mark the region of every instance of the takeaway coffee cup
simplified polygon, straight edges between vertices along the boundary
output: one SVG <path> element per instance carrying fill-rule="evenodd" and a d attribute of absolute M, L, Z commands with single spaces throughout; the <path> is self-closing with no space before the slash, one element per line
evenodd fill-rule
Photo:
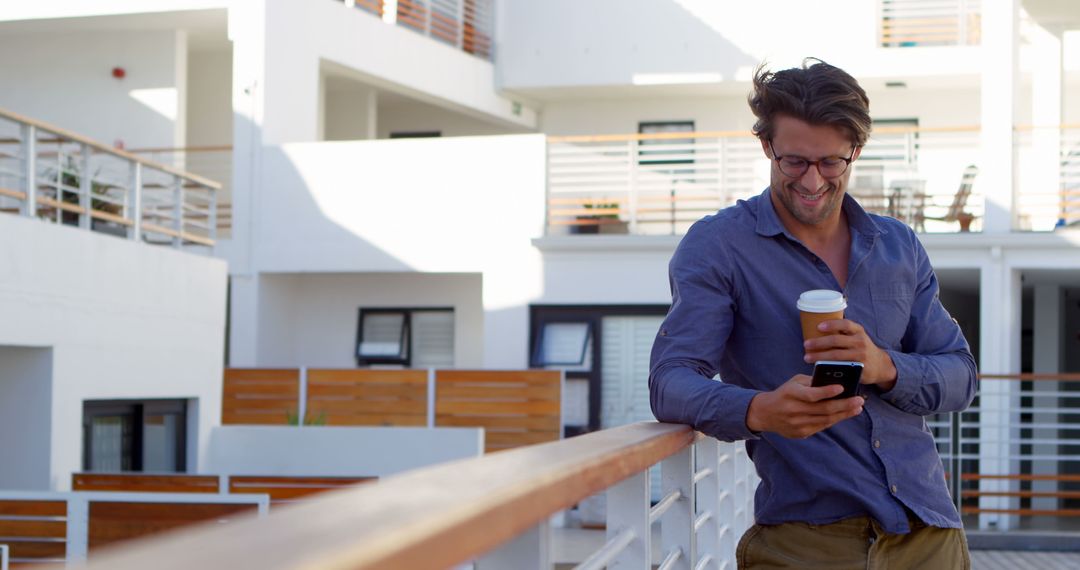
<path fill-rule="evenodd" d="M 799 308 L 804 341 L 826 335 L 816 328 L 823 321 L 838 319 L 842 319 L 847 305 L 846 300 L 841 292 L 832 290 L 810 290 L 802 293 L 797 302 L 797 308 Z"/>

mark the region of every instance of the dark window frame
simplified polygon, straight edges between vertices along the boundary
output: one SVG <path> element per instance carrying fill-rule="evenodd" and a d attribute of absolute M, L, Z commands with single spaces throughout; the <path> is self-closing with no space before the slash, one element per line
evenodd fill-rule
<path fill-rule="evenodd" d="M 389 133 L 389 139 L 395 139 L 427 138 L 442 138 L 442 132 L 438 130 L 431 130 L 429 131 L 394 131 Z"/>
<path fill-rule="evenodd" d="M 602 341 L 602 318 L 613 316 L 662 316 L 668 313 L 670 305 L 664 304 L 628 304 L 626 305 L 529 305 L 529 329 L 528 348 L 530 356 L 530 367 L 539 367 L 534 357 L 543 325 L 550 322 L 589 322 L 592 340 L 592 368 L 587 371 L 578 371 L 566 370 L 565 375 L 566 379 L 586 379 L 589 387 L 588 421 L 584 431 L 568 425 L 563 436 L 568 437 L 599 430 L 602 401 Z"/>
<path fill-rule="evenodd" d="M 91 431 L 92 417 L 129 416 L 132 420 L 132 429 L 130 451 L 130 458 L 126 458 L 130 464 L 130 469 L 122 469 L 123 472 L 144 472 L 144 455 L 143 450 L 146 416 L 164 414 L 174 414 L 180 417 L 176 446 L 176 473 L 182 473 L 187 471 L 188 411 L 188 401 L 184 399 L 169 399 L 117 400 L 84 400 L 82 424 L 83 429 L 82 466 L 84 471 L 90 472 L 93 461 L 93 452 Z"/>
<path fill-rule="evenodd" d="M 413 359 L 412 334 L 412 328 L 411 324 L 413 313 L 422 312 L 448 312 L 454 315 L 454 307 L 438 306 L 440 307 L 362 307 L 358 309 L 358 320 L 356 340 L 353 353 L 359 367 L 374 365 L 399 365 L 410 368 Z M 361 356 L 360 349 L 363 339 L 363 333 L 364 315 L 369 314 L 375 315 L 382 314 L 395 314 L 395 313 L 404 315 L 401 343 L 401 350 L 397 357 L 383 356 Z"/>

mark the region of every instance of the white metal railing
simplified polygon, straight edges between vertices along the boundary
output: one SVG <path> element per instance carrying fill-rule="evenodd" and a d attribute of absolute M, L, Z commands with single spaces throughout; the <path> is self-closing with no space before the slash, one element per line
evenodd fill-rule
<path fill-rule="evenodd" d="M 0 211 L 154 243 L 170 244 L 176 247 L 193 244 L 212 247 L 216 236 L 217 194 L 221 185 L 208 179 L 116 149 L 55 126 L 0 110 Z"/>
<path fill-rule="evenodd" d="M 221 528 L 205 526 L 175 537 L 162 537 L 128 549 L 120 548 L 93 558 L 87 568 L 113 570 L 203 568 L 379 568 L 442 569 L 469 562 L 478 570 L 551 568 L 551 517 L 595 493 L 607 489 L 607 543 L 576 567 L 583 570 L 617 562 L 620 568 L 652 568 L 651 525 L 658 524 L 662 547 L 661 568 L 733 569 L 736 542 L 753 520 L 752 500 L 756 478 L 742 449 L 744 443 L 723 443 L 698 435 L 685 425 L 642 422 L 567 439 L 411 471 L 342 491 L 327 493 L 263 519 L 239 521 Z M 663 500 L 650 508 L 648 467 L 661 462 Z"/>
<path fill-rule="evenodd" d="M 486 60 L 492 60 L 494 29 L 494 0 L 343 0 L 346 5 L 353 6 L 376 15 L 387 21 L 423 34 L 431 38 Z"/>
<path fill-rule="evenodd" d="M 0 570 L 9 570 L 9 549 L 7 545 L 0 544 Z"/>
<path fill-rule="evenodd" d="M 269 499 L 267 495 L 218 495 L 183 493 L 101 492 L 49 492 L 27 491 L 0 491 L 0 500 L 6 507 L 36 501 L 65 502 L 64 514 L 39 514 L 31 510 L 24 511 L 32 514 L 5 514 L 0 511 L 0 523 L 12 528 L 17 525 L 28 526 L 24 531 L 15 530 L 12 536 L 0 536 L 10 546 L 31 546 L 44 543 L 63 546 L 63 557 L 26 557 L 7 551 L 12 564 L 60 563 L 78 563 L 86 561 L 92 534 L 91 527 L 94 523 L 93 505 L 105 503 L 140 504 L 249 505 L 254 508 L 259 516 L 268 515 Z M 15 512 L 24 512 L 22 508 Z"/>
<path fill-rule="evenodd" d="M 981 21 L 980 0 L 878 0 L 879 46 L 887 48 L 900 48 L 934 46 L 978 45 L 981 40 Z"/>
<path fill-rule="evenodd" d="M 957 507 L 965 516 L 978 516 L 978 528 L 1004 530 L 1031 525 L 1035 519 L 1059 519 L 1080 517 L 1080 510 L 1071 504 L 1080 497 L 1080 455 L 1075 452 L 1080 446 L 1080 411 L 1068 402 L 1080 393 L 1080 374 L 1029 374 L 1001 375 L 981 374 L 980 393 L 971 407 L 963 412 L 929 417 L 927 424 L 933 431 Z"/>
<path fill-rule="evenodd" d="M 232 220 L 232 145 L 212 145 L 208 146 L 174 148 L 168 147 L 126 149 L 130 153 L 216 182 L 221 186 L 216 193 L 216 239 L 226 239 L 231 236 Z"/>
<path fill-rule="evenodd" d="M 695 220 L 757 193 L 769 184 L 769 165 L 757 140 L 747 132 L 645 134 L 548 137 L 547 234 L 552 235 L 587 233 L 626 233 L 642 235 L 681 235 Z M 847 191 L 868 211 L 901 219 L 920 232 L 980 231 L 985 210 L 985 187 L 997 182 L 978 176 L 981 153 L 979 126 L 928 128 L 882 126 L 874 130 L 859 159 L 853 164 Z M 1017 173 L 1014 189 L 1014 229 L 1025 231 L 1051 231 L 1059 227 L 1080 225 L 1080 125 L 1064 125 L 1048 128 L 1016 127 Z"/>

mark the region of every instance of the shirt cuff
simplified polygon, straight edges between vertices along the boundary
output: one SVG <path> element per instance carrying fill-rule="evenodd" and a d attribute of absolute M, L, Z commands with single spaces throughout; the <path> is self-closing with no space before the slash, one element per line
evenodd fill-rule
<path fill-rule="evenodd" d="M 905 405 L 910 403 L 920 389 L 921 380 L 920 363 L 918 357 L 891 350 L 886 352 L 890 357 L 897 372 L 896 382 L 891 390 L 879 392 L 882 399 L 895 405 Z"/>
<path fill-rule="evenodd" d="M 723 441 L 751 440 L 760 438 L 760 432 L 755 432 L 749 429 L 746 424 L 746 419 L 750 401 L 761 392 L 756 390 L 729 385 L 717 395 L 727 400 L 726 406 L 720 407 L 708 406 L 704 409 L 710 409 L 714 415 L 699 424 L 701 431 Z M 719 408 L 729 412 L 725 414 L 715 414 Z"/>

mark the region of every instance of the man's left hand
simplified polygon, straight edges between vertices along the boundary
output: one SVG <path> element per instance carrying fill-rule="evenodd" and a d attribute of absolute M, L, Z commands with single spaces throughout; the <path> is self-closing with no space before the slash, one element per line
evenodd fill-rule
<path fill-rule="evenodd" d="M 805 361 L 811 363 L 823 360 L 850 361 L 861 362 L 864 366 L 861 378 L 862 384 L 877 384 L 881 390 L 888 391 L 896 384 L 897 371 L 888 353 L 876 346 L 869 337 L 861 325 L 853 321 L 845 319 L 823 321 L 818 327 L 826 336 L 804 341 Z"/>

